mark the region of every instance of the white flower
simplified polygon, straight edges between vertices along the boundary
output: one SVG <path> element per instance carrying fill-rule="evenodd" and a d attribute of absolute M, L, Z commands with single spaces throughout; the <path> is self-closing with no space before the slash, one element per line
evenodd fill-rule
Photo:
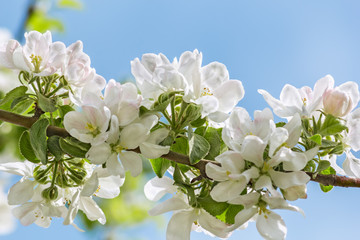
<path fill-rule="evenodd" d="M 344 117 L 356 107 L 359 101 L 359 95 L 358 85 L 354 82 L 347 82 L 337 87 L 326 90 L 323 97 L 324 111 L 326 113 L 332 114 L 333 116 L 340 117 Z"/>
<path fill-rule="evenodd" d="M 95 145 L 99 144 L 103 142 L 107 139 L 108 135 L 106 131 L 108 127 L 110 118 L 110 110 L 105 107 L 98 107 L 90 105 L 86 105 L 82 106 L 82 112 L 72 111 L 67 113 L 64 118 L 64 127 L 70 134 L 72 136 L 83 142 L 88 143 Z"/>
<path fill-rule="evenodd" d="M 348 128 L 348 133 L 346 136 L 346 141 L 349 146 L 355 151 L 359 151 L 360 149 L 360 108 L 359 108 L 354 111 L 350 113 L 347 119 L 346 125 Z"/>
<path fill-rule="evenodd" d="M 149 211 L 149 215 L 153 216 L 165 213 L 165 212 L 174 211 L 174 213 L 168 224 L 166 236 L 168 240 L 190 240 L 190 233 L 192 229 L 208 232 L 221 238 L 225 238 L 229 237 L 230 233 L 226 232 L 228 226 L 224 223 L 212 216 L 203 209 L 190 207 L 185 195 L 181 193 L 177 193 L 174 197 L 156 205 L 154 208 Z M 165 177 L 160 179 L 156 177 L 145 185 L 145 195 L 151 199 L 149 200 L 157 200 L 164 196 L 167 193 L 171 193 L 177 188 L 174 188 L 172 179 Z"/>
<path fill-rule="evenodd" d="M 180 56 L 179 60 L 175 59 L 172 63 L 163 55 L 145 54 L 140 62 L 139 58 L 131 62 L 132 68 L 132 72 L 136 79 L 139 88 L 147 101 L 148 104 L 155 101 L 161 93 L 173 91 L 184 91 L 184 100 L 189 103 L 193 102 L 202 106 L 202 117 L 207 117 L 216 122 L 223 122 L 227 117 L 227 115 L 244 96 L 244 90 L 241 82 L 237 80 L 229 80 L 229 75 L 225 65 L 215 62 L 209 64 L 201 68 L 202 58 L 202 54 L 195 50 L 192 52 L 185 52 Z"/>
<path fill-rule="evenodd" d="M 133 121 L 138 118 L 140 105 L 143 98 L 138 94 L 138 90 L 134 84 L 130 83 L 121 84 L 114 81 L 115 80 L 110 80 L 107 85 L 105 89 L 104 100 L 105 105 L 109 108 L 112 114 L 116 116 L 119 122 L 119 126 L 123 127 L 127 125 Z"/>
<path fill-rule="evenodd" d="M 350 151 L 346 152 L 346 158 L 342 166 L 344 171 L 346 175 L 353 177 L 359 178 L 360 176 L 360 159 L 356 158 Z"/>
<path fill-rule="evenodd" d="M 18 182 L 11 187 L 8 194 L 8 201 L 9 205 L 17 205 L 25 203 L 33 197 L 34 193 L 34 189 L 37 184 L 37 182 L 30 179 L 33 178 L 33 170 L 36 165 L 28 161 L 23 162 L 13 162 L 0 164 L 0 170 L 6 172 L 22 176 L 19 182 Z"/>
<path fill-rule="evenodd" d="M 280 100 L 276 99 L 270 95 L 267 91 L 261 89 L 257 91 L 264 96 L 264 98 L 273 110 L 276 115 L 283 118 L 289 118 L 293 117 L 297 112 L 303 117 L 309 117 L 313 115 L 316 110 L 320 110 L 322 106 L 322 98 L 325 91 L 329 89 L 333 88 L 334 82 L 333 78 L 329 74 L 323 78 L 319 80 L 315 83 L 314 90 L 306 86 L 298 89 L 291 85 L 286 84 L 283 88 L 280 95 Z"/>
<path fill-rule="evenodd" d="M 15 221 L 13 220 L 15 220 L 11 213 L 11 208 L 8 204 L 6 195 L 3 190 L 3 182 L 0 182 L 0 235 L 4 235 L 9 234 L 9 233 L 14 231 L 16 226 Z M 3 177 L 3 175 L 0 176 Z"/>
<path fill-rule="evenodd" d="M 228 147 L 235 150 L 240 151 L 242 142 L 247 135 L 254 135 L 259 137 L 267 143 L 271 133 L 275 130 L 275 124 L 273 120 L 273 115 L 270 109 L 267 108 L 262 111 L 255 111 L 254 116 L 254 120 L 251 119 L 247 111 L 244 108 L 238 107 L 231 112 L 229 119 L 226 120 L 225 125 L 222 132 L 222 137 L 224 141 Z"/>
<path fill-rule="evenodd" d="M 62 67 L 65 56 L 66 46 L 61 42 L 52 42 L 52 37 L 50 32 L 48 30 L 46 33 L 42 34 L 36 31 L 32 31 L 28 33 L 25 33 L 25 37 L 26 43 L 23 47 L 17 47 L 13 53 L 13 63 L 17 69 L 24 70 L 29 72 L 33 72 L 35 75 L 46 76 L 51 75 L 58 71 Z"/>
<path fill-rule="evenodd" d="M 67 81 L 68 81 L 70 85 L 77 87 L 82 87 L 86 84 L 88 84 L 88 81 L 94 78 L 95 74 L 95 70 L 90 67 L 91 62 L 89 56 L 83 52 L 83 45 L 81 41 L 77 41 L 77 42 L 70 45 L 66 50 L 66 56 L 62 68 L 62 73 Z"/>
<path fill-rule="evenodd" d="M 261 196 L 258 192 L 253 192 L 248 196 L 244 195 L 243 201 L 239 201 L 239 204 L 242 204 L 246 207 L 236 215 L 235 219 L 235 223 L 233 226 L 229 227 L 229 231 L 232 231 L 243 225 L 251 219 L 255 219 L 256 225 L 258 231 L 264 239 L 271 240 L 278 240 L 285 239 L 287 233 L 287 229 L 285 223 L 280 216 L 266 207 L 268 206 L 272 209 L 285 209 L 294 211 L 299 212 L 303 214 L 303 211 L 297 207 L 291 205 L 287 203 L 284 199 L 277 197 L 270 197 L 265 195 Z"/>
<path fill-rule="evenodd" d="M 169 152 L 169 146 L 162 146 L 158 145 L 168 134 L 168 130 L 163 128 L 150 132 L 151 129 L 155 126 L 158 121 L 158 117 L 155 115 L 150 115 L 141 118 L 124 127 L 120 133 L 119 124 L 116 116 L 112 116 L 110 131 L 108 132 L 109 136 L 105 142 L 96 146 L 92 146 L 87 153 L 87 157 L 93 164 L 102 164 L 106 162 L 107 166 L 114 175 L 121 174 L 122 167 L 118 162 L 118 155 L 121 162 L 125 169 L 130 171 L 133 177 L 139 175 L 142 171 L 142 160 L 139 154 L 132 151 L 125 151 L 135 149 L 139 147 L 142 154 L 148 158 L 157 158 Z"/>

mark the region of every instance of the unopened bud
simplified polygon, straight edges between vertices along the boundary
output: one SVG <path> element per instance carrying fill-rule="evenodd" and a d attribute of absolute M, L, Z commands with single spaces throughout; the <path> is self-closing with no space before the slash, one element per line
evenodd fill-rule
<path fill-rule="evenodd" d="M 43 190 L 42 193 L 42 197 L 48 200 L 55 200 L 58 196 L 58 190 L 56 186 L 52 186 L 48 188 Z"/>
<path fill-rule="evenodd" d="M 306 194 L 307 189 L 305 183 L 304 185 L 300 185 L 291 187 L 284 189 L 282 189 L 283 195 L 285 199 L 290 201 L 294 201 L 300 198 L 302 199 L 306 199 L 307 197 L 307 192 Z"/>
<path fill-rule="evenodd" d="M 336 117 L 342 117 L 346 115 L 353 109 L 354 105 L 350 96 L 348 93 L 337 88 L 333 89 L 330 89 L 326 91 L 323 97 L 324 112 L 332 115 Z"/>

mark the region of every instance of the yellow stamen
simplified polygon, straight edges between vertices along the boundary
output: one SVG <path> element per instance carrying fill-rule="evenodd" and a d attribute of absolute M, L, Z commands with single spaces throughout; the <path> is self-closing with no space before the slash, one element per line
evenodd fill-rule
<path fill-rule="evenodd" d="M 40 68 L 42 60 L 43 60 L 41 56 L 36 56 L 33 54 L 30 56 L 31 62 L 32 63 L 34 67 L 34 71 L 35 73 L 39 73 L 41 72 Z"/>

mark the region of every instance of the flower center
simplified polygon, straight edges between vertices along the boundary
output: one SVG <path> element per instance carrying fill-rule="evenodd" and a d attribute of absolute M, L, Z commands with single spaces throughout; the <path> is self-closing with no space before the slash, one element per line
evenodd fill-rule
<path fill-rule="evenodd" d="M 42 60 L 43 60 L 41 56 L 36 56 L 33 54 L 30 56 L 31 62 L 32 63 L 34 67 L 34 71 L 35 73 L 39 73 L 41 72 L 40 68 Z"/>
<path fill-rule="evenodd" d="M 302 100 L 304 106 L 306 106 L 307 102 L 307 100 L 308 99 L 304 98 Z"/>
<path fill-rule="evenodd" d="M 90 134 L 94 136 L 94 137 L 98 135 L 100 133 L 100 129 L 99 131 L 98 127 L 93 126 L 91 123 L 87 123 L 86 127 L 84 128 L 87 129 L 90 133 Z"/>
<path fill-rule="evenodd" d="M 204 87 L 202 91 L 201 96 L 211 96 L 214 94 L 212 93 L 211 93 L 210 89 L 206 87 Z"/>

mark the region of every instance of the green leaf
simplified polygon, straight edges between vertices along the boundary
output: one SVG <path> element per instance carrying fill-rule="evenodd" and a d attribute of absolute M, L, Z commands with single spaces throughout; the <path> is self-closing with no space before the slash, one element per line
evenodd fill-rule
<path fill-rule="evenodd" d="M 170 147 L 171 151 L 172 151 L 186 155 L 190 154 L 189 153 L 189 144 L 187 139 L 183 137 L 179 137 L 175 139 L 175 143 Z"/>
<path fill-rule="evenodd" d="M 215 216 L 215 217 L 224 213 L 229 206 L 229 204 L 225 202 L 217 202 L 210 197 L 212 196 L 208 196 L 203 198 L 198 198 L 197 200 L 203 209 L 213 216 Z"/>
<path fill-rule="evenodd" d="M 320 134 L 316 134 L 314 135 L 309 138 L 309 139 L 317 144 L 321 146 L 322 144 L 322 136 Z"/>
<path fill-rule="evenodd" d="M 175 168 L 173 176 L 173 180 L 174 180 L 176 185 L 180 186 L 187 185 L 186 180 L 179 167 L 177 166 L 179 165 L 175 165 Z"/>
<path fill-rule="evenodd" d="M 28 110 L 28 109 L 33 105 L 34 101 L 33 99 L 27 99 L 23 101 L 22 101 L 15 105 L 12 111 L 15 113 L 21 114 Z"/>
<path fill-rule="evenodd" d="M 60 138 L 59 143 L 60 146 L 62 150 L 63 151 L 71 156 L 81 158 L 85 158 L 85 156 L 88 150 L 86 150 L 78 144 L 74 144 L 75 141 L 70 137 L 65 138 L 67 139 Z"/>
<path fill-rule="evenodd" d="M 81 10 L 82 8 L 83 7 L 81 2 L 74 0 L 59 0 L 58 3 L 58 7 L 61 8 L 69 8 L 77 10 Z"/>
<path fill-rule="evenodd" d="M 163 112 L 174 98 L 174 96 L 160 103 L 158 102 L 154 103 L 154 104 L 151 109 L 151 111 L 158 112 Z"/>
<path fill-rule="evenodd" d="M 329 114 L 328 114 L 325 119 L 325 120 L 320 129 L 318 133 L 324 136 L 334 135 L 341 132 L 346 129 L 347 129 L 347 127 L 341 123 L 339 119 Z"/>
<path fill-rule="evenodd" d="M 21 155 L 25 158 L 31 162 L 35 163 L 39 163 L 40 161 L 36 156 L 33 149 L 31 145 L 29 132 L 28 131 L 24 131 L 21 136 L 19 140 L 19 147 Z"/>
<path fill-rule="evenodd" d="M 277 129 L 279 127 L 284 127 L 286 124 L 286 122 L 280 122 L 276 123 L 276 125 Z"/>
<path fill-rule="evenodd" d="M 203 118 L 199 117 L 198 119 L 193 121 L 190 123 L 192 127 L 196 128 L 200 127 L 204 125 L 206 121 L 206 118 Z"/>
<path fill-rule="evenodd" d="M 40 160 L 42 164 L 47 164 L 47 139 L 46 132 L 48 125 L 49 127 L 49 123 L 48 119 L 44 118 L 40 119 L 33 124 L 29 131 L 30 137 L 30 142 L 36 156 Z"/>
<path fill-rule="evenodd" d="M 192 165 L 195 164 L 205 157 L 209 152 L 210 148 L 210 145 L 208 141 L 203 137 L 195 133 L 193 133 L 190 138 L 189 141 L 189 154 L 190 162 Z"/>
<path fill-rule="evenodd" d="M 55 135 L 50 137 L 49 136 L 47 143 L 49 151 L 54 155 L 56 160 L 61 160 L 63 156 L 63 152 L 61 148 L 59 143 L 60 137 Z"/>
<path fill-rule="evenodd" d="M 71 106 L 67 105 L 62 105 L 64 106 L 59 106 L 59 111 L 61 118 L 65 118 L 63 117 L 69 112 L 74 111 L 74 110 Z"/>
<path fill-rule="evenodd" d="M 153 169 L 156 175 L 161 179 L 167 170 L 171 165 L 170 161 L 166 159 L 162 158 L 159 158 L 155 159 L 149 159 Z"/>
<path fill-rule="evenodd" d="M 57 110 L 56 103 L 56 101 L 54 99 L 48 98 L 43 95 L 40 93 L 39 92 L 37 96 L 38 98 L 38 106 L 45 112 L 53 112 Z"/>
<path fill-rule="evenodd" d="M 219 155 L 220 155 L 222 141 L 221 138 L 218 133 L 217 129 L 209 127 L 206 132 L 204 137 L 208 142 L 210 144 L 210 148 L 209 152 L 206 156 L 205 158 L 208 160 L 213 160 Z"/>
<path fill-rule="evenodd" d="M 13 89 L 5 95 L 5 96 L 0 102 L 0 106 L 4 105 L 6 103 L 11 102 L 16 99 L 24 96 L 28 88 L 24 86 L 20 86 Z"/>
<path fill-rule="evenodd" d="M 320 172 L 320 174 L 327 175 L 335 175 L 336 173 L 336 172 L 331 166 L 326 169 Z"/>
<path fill-rule="evenodd" d="M 320 183 L 320 187 L 322 191 L 326 193 L 327 192 L 331 191 L 333 188 L 333 186 L 331 185 L 326 186 Z"/>
<path fill-rule="evenodd" d="M 30 30 L 35 30 L 40 32 L 44 32 L 48 30 L 53 30 L 57 31 L 62 32 L 64 31 L 64 27 L 62 23 L 59 19 L 51 18 L 47 16 L 46 12 L 38 8 L 34 11 L 33 11 L 28 20 L 26 28 Z"/>
<path fill-rule="evenodd" d="M 229 205 L 229 206 L 224 212 L 224 213 L 218 216 L 216 216 L 218 219 L 228 224 L 234 224 L 235 222 L 235 217 L 238 213 L 244 209 L 245 208 L 241 205 Z"/>
<path fill-rule="evenodd" d="M 318 165 L 317 170 L 317 172 L 320 172 L 329 168 L 330 166 L 330 162 L 326 160 L 321 160 Z"/>

